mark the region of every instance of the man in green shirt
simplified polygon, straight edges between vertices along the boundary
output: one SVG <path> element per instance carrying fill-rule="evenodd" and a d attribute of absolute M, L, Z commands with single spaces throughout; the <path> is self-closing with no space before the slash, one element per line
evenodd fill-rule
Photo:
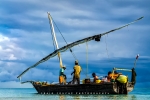
<path fill-rule="evenodd" d="M 65 83 L 63 84 L 66 84 L 66 78 L 67 78 L 65 74 L 64 75 L 64 70 L 67 68 L 64 66 L 60 69 L 59 74 L 59 83 L 61 84 Z"/>

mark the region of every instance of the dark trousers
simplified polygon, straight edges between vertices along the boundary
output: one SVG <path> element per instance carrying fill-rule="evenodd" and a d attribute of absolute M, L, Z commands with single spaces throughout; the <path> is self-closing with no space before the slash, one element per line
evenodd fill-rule
<path fill-rule="evenodd" d="M 117 92 L 120 94 L 127 94 L 127 85 L 126 87 L 127 83 L 120 83 L 119 81 L 115 81 L 117 82 Z"/>
<path fill-rule="evenodd" d="M 80 78 L 79 77 L 75 77 L 74 75 L 73 79 L 73 83 L 74 85 L 77 80 L 77 84 L 80 84 Z"/>

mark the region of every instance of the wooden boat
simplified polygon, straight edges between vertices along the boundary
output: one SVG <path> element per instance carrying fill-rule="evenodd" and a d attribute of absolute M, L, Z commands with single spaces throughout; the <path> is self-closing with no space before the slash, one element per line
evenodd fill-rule
<path fill-rule="evenodd" d="M 130 78 L 132 78 L 131 82 L 128 82 L 124 84 L 119 85 L 117 82 L 104 82 L 97 84 L 98 83 L 93 83 L 89 80 L 91 79 L 85 79 L 85 83 L 83 84 L 69 84 L 65 85 L 53 84 L 45 84 L 45 82 L 41 82 L 31 81 L 21 82 L 23 83 L 30 82 L 32 84 L 39 94 L 89 94 L 87 95 L 92 94 L 128 94 L 128 92 L 132 91 L 134 87 L 135 83 L 136 74 L 134 73 L 136 73 L 134 69 L 134 67 L 132 70 L 128 69 L 122 69 L 114 68 L 114 70 L 118 70 L 131 71 L 132 73 L 132 77 Z"/>
<path fill-rule="evenodd" d="M 93 83 L 89 78 L 85 78 L 83 84 L 69 84 L 69 83 L 65 85 L 55 84 L 48 84 L 44 82 L 31 81 L 21 82 L 22 83 L 30 82 L 40 95 L 41 94 L 127 94 L 134 89 L 134 87 L 136 80 L 136 73 L 134 68 L 130 69 L 117 68 L 113 68 L 112 73 L 113 74 L 115 73 L 113 72 L 117 70 L 128 71 L 132 73 L 131 77 L 131 81 L 127 81 L 126 83 L 119 83 L 115 81 L 109 82 Z M 99 34 L 82 39 L 66 45 L 66 46 L 59 48 L 58 45 L 56 38 L 53 24 L 52 19 L 52 18 L 50 15 L 50 13 L 48 13 L 48 16 L 50 23 L 52 31 L 52 33 L 55 43 L 57 49 L 53 52 L 48 55 L 36 63 L 32 66 L 28 68 L 20 74 L 17 78 L 19 78 L 20 79 L 22 75 L 26 73 L 26 72 L 32 68 L 36 67 L 39 64 L 46 61 L 51 58 L 57 55 L 58 55 L 60 66 L 61 67 L 63 66 L 61 57 L 60 53 L 65 51 L 68 49 L 72 52 L 71 48 L 79 44 L 87 42 L 92 40 L 99 41 L 100 41 L 101 37 L 107 34 L 123 28 L 130 25 L 130 24 L 134 23 L 139 20 L 143 18 L 144 17 L 141 17 L 134 21 L 118 28 L 114 29 L 104 33 L 100 34 Z M 137 60 L 137 58 L 135 61 L 135 65 Z"/>

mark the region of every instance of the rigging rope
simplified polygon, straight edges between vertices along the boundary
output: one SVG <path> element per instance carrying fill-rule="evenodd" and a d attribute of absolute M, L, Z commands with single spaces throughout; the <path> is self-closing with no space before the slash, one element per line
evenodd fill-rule
<path fill-rule="evenodd" d="M 63 38 L 67 45 L 68 45 L 67 41 L 66 40 L 59 29 L 57 25 L 53 19 L 52 16 L 51 17 L 53 21 L 56 26 L 56 27 Z M 75 59 L 76 61 L 77 59 L 77 58 L 73 52 L 71 48 L 69 48 L 70 51 Z"/>
<path fill-rule="evenodd" d="M 106 50 L 109 61 L 110 60 L 109 57 L 107 46 L 106 37 L 105 35 L 105 38 Z M 107 33 L 107 35 L 108 35 L 108 34 Z"/>
<path fill-rule="evenodd" d="M 86 76 L 88 79 L 88 42 L 86 42 L 86 52 L 87 50 L 86 55 L 87 65 Z"/>

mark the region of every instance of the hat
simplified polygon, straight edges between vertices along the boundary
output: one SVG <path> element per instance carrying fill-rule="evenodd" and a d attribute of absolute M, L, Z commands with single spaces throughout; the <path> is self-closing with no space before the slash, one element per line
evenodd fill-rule
<path fill-rule="evenodd" d="M 75 62 L 76 63 L 78 63 L 77 59 Z"/>
<path fill-rule="evenodd" d="M 118 72 L 116 71 L 113 72 L 116 74 L 118 74 Z"/>
<path fill-rule="evenodd" d="M 66 67 L 64 65 L 62 68 L 66 69 Z"/>
<path fill-rule="evenodd" d="M 93 73 L 92 72 L 92 76 L 95 76 L 97 74 Z"/>

